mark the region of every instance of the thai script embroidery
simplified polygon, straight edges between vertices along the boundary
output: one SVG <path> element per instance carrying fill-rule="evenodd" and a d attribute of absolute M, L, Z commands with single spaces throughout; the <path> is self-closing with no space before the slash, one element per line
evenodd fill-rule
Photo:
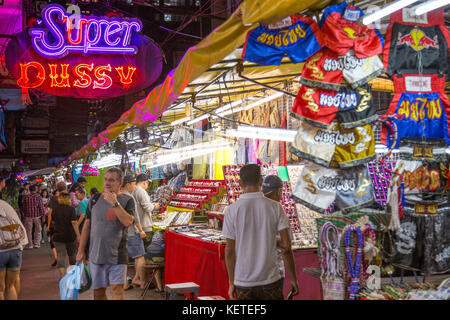
<path fill-rule="evenodd" d="M 277 47 L 287 46 L 291 44 L 294 44 L 298 42 L 299 38 L 305 38 L 306 32 L 302 29 L 300 25 L 297 25 L 288 29 L 279 30 L 276 34 L 272 34 L 264 32 L 257 37 L 256 41 L 267 45 L 274 45 Z"/>
<path fill-rule="evenodd" d="M 400 105 L 398 112 L 397 110 L 398 115 L 403 115 L 403 119 L 406 120 L 410 119 L 416 121 L 427 119 L 431 120 L 434 119 L 440 119 L 442 115 L 442 110 L 441 103 L 440 99 L 430 99 L 423 97 L 416 97 L 412 102 L 408 100 L 403 100 Z"/>
<path fill-rule="evenodd" d="M 356 184 L 355 179 L 347 179 L 340 176 L 332 176 L 334 177 L 326 176 L 321 176 L 317 182 L 317 187 L 322 190 L 345 191 L 352 190 L 353 192 L 356 188 Z"/>
<path fill-rule="evenodd" d="M 320 94 L 320 96 L 319 103 L 323 106 L 333 107 L 341 109 L 348 109 L 353 108 L 357 106 L 357 96 L 355 92 L 349 93 L 341 92 L 333 96 L 333 95 L 324 94 L 324 93 Z"/>
<path fill-rule="evenodd" d="M 345 133 L 341 133 L 338 131 L 334 131 L 330 132 L 322 130 L 318 130 L 314 138 L 315 142 L 320 142 L 327 143 L 335 145 L 341 145 L 354 144 L 356 140 L 353 132 Z"/>
<path fill-rule="evenodd" d="M 332 71 L 341 70 L 339 71 L 348 70 L 353 70 L 363 65 L 365 59 L 359 59 L 354 56 L 342 56 L 344 57 L 340 57 L 337 59 L 331 59 L 329 58 L 325 59 L 324 66 L 324 70 L 327 71 Z"/>
<path fill-rule="evenodd" d="M 411 189 L 409 190 L 417 189 L 421 191 L 430 190 L 428 191 L 433 191 L 441 187 L 440 182 L 439 171 L 438 169 L 434 170 L 428 170 L 428 166 L 424 165 L 411 172 L 411 171 L 404 170 L 402 174 L 405 189 Z M 400 181 L 398 181 L 398 185 L 400 185 Z"/>

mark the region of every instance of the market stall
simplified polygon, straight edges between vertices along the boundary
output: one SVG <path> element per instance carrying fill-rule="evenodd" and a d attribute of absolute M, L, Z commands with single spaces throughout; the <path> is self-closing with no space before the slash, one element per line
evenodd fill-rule
<path fill-rule="evenodd" d="M 135 135 L 127 128 L 131 124 L 142 126 L 150 122 L 162 135 L 149 135 L 151 144 L 132 151 L 140 163 L 133 169 L 150 172 L 150 176 L 163 176 L 163 185 L 156 192 L 156 201 L 161 201 L 161 220 L 155 227 L 166 230 L 166 283 L 197 282 L 202 295 L 227 295 L 227 278 L 224 260 L 224 239 L 220 232 L 227 207 L 240 198 L 239 171 L 243 164 L 256 163 L 262 167 L 262 175 L 278 175 L 284 183 L 281 203 L 290 222 L 296 269 L 301 289 L 296 299 L 404 299 L 424 297 L 423 290 L 434 297 L 447 297 L 447 287 L 418 280 L 420 274 L 445 281 L 450 271 L 449 204 L 449 121 L 450 109 L 445 80 L 450 74 L 449 52 L 450 36 L 444 21 L 444 9 L 438 9 L 422 16 L 414 15 L 411 7 L 394 12 L 388 18 L 387 28 L 361 22 L 368 4 L 361 0 L 361 8 L 344 1 L 330 4 L 322 2 L 316 10 L 299 12 L 308 6 L 302 1 L 282 1 L 279 6 L 270 6 L 270 1 L 244 1 L 240 7 L 242 18 L 236 13 L 213 34 L 187 53 L 175 71 L 145 99 L 139 102 L 97 138 L 70 157 L 69 161 L 77 160 L 98 149 L 107 155 L 103 142 L 119 137 L 123 142 Z M 207 64 L 201 57 L 205 51 L 211 56 Z M 286 276 L 285 295 L 289 292 L 289 280 Z M 402 278 L 416 280 L 397 283 Z"/>

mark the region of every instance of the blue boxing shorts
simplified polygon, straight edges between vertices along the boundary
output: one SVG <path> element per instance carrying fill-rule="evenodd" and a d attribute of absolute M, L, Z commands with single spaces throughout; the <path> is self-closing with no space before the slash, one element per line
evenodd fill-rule
<path fill-rule="evenodd" d="M 322 35 L 318 25 L 312 18 L 294 15 L 289 17 L 274 25 L 270 25 L 266 26 L 262 25 L 250 31 L 247 35 L 247 39 L 243 50 L 242 59 L 262 65 L 280 65 L 282 59 L 285 55 L 289 56 L 290 60 L 295 63 L 299 63 L 304 61 L 323 47 Z"/>
<path fill-rule="evenodd" d="M 436 75 L 421 75 L 412 74 L 400 76 L 398 75 L 393 75 L 395 91 L 396 93 L 386 113 L 383 117 L 388 119 L 391 123 L 393 128 L 397 133 L 397 138 L 390 128 L 383 128 L 381 134 L 381 142 L 391 148 L 395 142 L 395 148 L 399 148 L 400 139 L 404 137 L 415 138 L 435 138 L 444 139 L 449 146 L 449 124 L 450 102 L 444 91 L 445 83 L 445 79 Z"/>

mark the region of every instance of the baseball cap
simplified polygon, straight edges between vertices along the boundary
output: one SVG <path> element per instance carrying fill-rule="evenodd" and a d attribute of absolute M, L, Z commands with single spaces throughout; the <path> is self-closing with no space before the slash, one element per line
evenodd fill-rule
<path fill-rule="evenodd" d="M 124 178 L 123 182 L 123 186 L 124 186 L 128 183 L 134 182 L 137 181 L 136 176 L 134 173 L 128 173 Z"/>
<path fill-rule="evenodd" d="M 136 181 L 137 183 L 147 181 L 151 181 L 149 177 L 148 178 L 147 174 L 139 174 L 138 176 L 137 174 Z"/>
<path fill-rule="evenodd" d="M 278 176 L 274 175 L 269 175 L 267 176 L 266 176 L 262 185 L 262 191 L 264 195 L 267 195 L 273 192 L 278 189 L 283 187 L 283 185 L 282 181 Z"/>

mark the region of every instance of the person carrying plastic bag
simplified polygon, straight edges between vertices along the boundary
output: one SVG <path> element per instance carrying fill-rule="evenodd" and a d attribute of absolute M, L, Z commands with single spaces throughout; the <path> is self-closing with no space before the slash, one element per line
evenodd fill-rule
<path fill-rule="evenodd" d="M 77 264 L 69 270 L 65 276 L 61 279 L 59 284 L 60 290 L 60 300 L 78 300 L 78 294 L 87 291 L 90 287 L 91 283 L 91 279 L 90 272 L 87 266 L 83 264 Z"/>

